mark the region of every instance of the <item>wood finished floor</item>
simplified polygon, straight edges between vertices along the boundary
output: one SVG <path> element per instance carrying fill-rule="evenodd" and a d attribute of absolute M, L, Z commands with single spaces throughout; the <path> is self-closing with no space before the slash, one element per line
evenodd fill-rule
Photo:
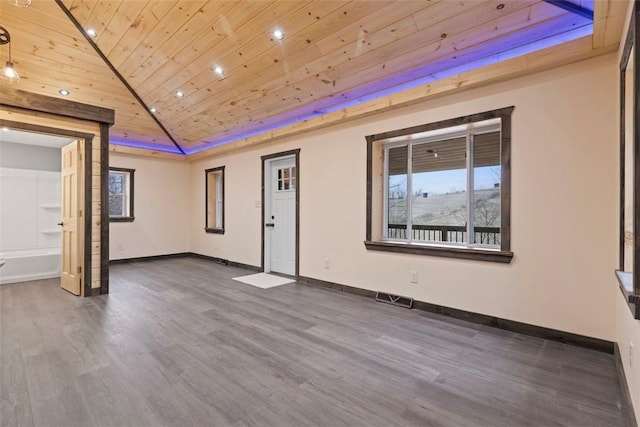
<path fill-rule="evenodd" d="M 111 266 L 111 295 L 81 299 L 60 290 L 57 279 L 0 286 L 0 399 L 0 425 L 5 426 L 373 426 L 629 426 L 622 404 L 613 356 L 430 314 L 383 304 L 358 296 L 297 284 L 262 290 L 230 279 L 251 272 L 192 258 L 182 258 Z"/>

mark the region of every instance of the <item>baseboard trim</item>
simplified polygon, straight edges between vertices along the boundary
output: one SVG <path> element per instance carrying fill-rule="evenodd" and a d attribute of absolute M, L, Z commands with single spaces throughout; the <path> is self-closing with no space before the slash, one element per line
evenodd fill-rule
<path fill-rule="evenodd" d="M 130 258 L 112 260 L 108 260 L 110 265 L 137 262 L 158 260 L 176 258 L 180 258 L 187 257 L 191 255 L 188 251 L 183 253 L 179 253 L 169 254 L 150 256 Z"/>
<path fill-rule="evenodd" d="M 627 409 L 630 422 L 630 427 L 639 427 L 637 418 L 636 420 L 633 404 L 625 374 L 624 367 L 621 357 L 620 347 L 616 341 L 614 344 L 614 353 L 616 369 L 618 375 L 620 388 L 622 393 L 623 399 L 622 405 Z"/>
<path fill-rule="evenodd" d="M 563 331 L 500 318 L 498 317 L 481 314 L 420 301 L 414 301 L 414 308 L 455 318 L 468 321 L 475 323 L 549 340 L 591 349 L 610 354 L 614 353 L 614 342 Z"/>
<path fill-rule="evenodd" d="M 376 295 L 376 292 L 365 289 L 344 285 L 303 276 L 299 276 L 297 281 L 304 284 L 338 291 L 368 297 L 375 299 Z"/>
<path fill-rule="evenodd" d="M 414 300 L 412 308 L 429 312 L 509 331 L 540 338 L 595 350 L 611 354 L 614 354 L 614 342 L 600 339 L 533 325 L 453 308 L 416 300 Z M 298 282 L 305 284 L 368 297 L 375 298 L 376 292 L 368 290 L 307 277 L 298 277 Z"/>
<path fill-rule="evenodd" d="M 159 260 L 178 258 L 191 257 L 211 261 L 218 264 L 241 268 L 253 271 L 259 272 L 263 271 L 260 267 L 233 261 L 231 261 L 221 258 L 190 252 L 184 252 L 182 253 L 177 253 L 160 255 L 140 257 L 111 260 L 109 262 L 110 265 Z"/>
<path fill-rule="evenodd" d="M 220 264 L 228 266 L 242 268 L 253 271 L 259 272 L 263 271 L 261 267 L 251 265 L 216 257 L 215 257 L 191 252 L 187 255 L 192 257 L 210 261 Z"/>

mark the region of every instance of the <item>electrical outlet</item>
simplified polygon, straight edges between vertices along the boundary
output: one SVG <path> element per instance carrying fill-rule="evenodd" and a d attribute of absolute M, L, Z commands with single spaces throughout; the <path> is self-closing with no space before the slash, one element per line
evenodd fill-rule
<path fill-rule="evenodd" d="M 325 269 L 329 269 L 330 267 L 330 261 L 327 257 L 325 260 L 324 258 L 324 267 Z"/>
<path fill-rule="evenodd" d="M 418 272 L 416 271 L 412 271 L 410 272 L 411 278 L 411 283 L 416 284 L 418 283 Z"/>
<path fill-rule="evenodd" d="M 629 345 L 629 363 L 631 368 L 633 368 L 634 352 L 634 346 L 633 342 L 630 342 Z"/>

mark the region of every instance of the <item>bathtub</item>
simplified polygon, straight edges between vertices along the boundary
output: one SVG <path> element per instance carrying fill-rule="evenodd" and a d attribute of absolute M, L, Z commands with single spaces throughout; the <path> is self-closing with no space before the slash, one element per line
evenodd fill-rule
<path fill-rule="evenodd" d="M 33 250 L 17 250 L 0 253 L 0 259 L 4 261 L 4 265 L 0 266 L 0 284 L 20 282 L 60 277 L 61 273 L 61 254 L 59 249 L 35 249 Z"/>

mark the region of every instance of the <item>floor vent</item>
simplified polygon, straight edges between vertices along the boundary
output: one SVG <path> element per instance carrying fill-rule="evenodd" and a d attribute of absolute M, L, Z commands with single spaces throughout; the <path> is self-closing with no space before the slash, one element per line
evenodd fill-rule
<path fill-rule="evenodd" d="M 406 297 L 402 296 L 399 296 L 381 292 L 377 292 L 376 297 L 376 301 L 390 304 L 406 308 L 411 309 L 413 305 L 413 298 Z"/>
<path fill-rule="evenodd" d="M 216 263 L 227 266 L 228 264 L 228 260 L 220 258 L 215 258 L 212 260 Z"/>

